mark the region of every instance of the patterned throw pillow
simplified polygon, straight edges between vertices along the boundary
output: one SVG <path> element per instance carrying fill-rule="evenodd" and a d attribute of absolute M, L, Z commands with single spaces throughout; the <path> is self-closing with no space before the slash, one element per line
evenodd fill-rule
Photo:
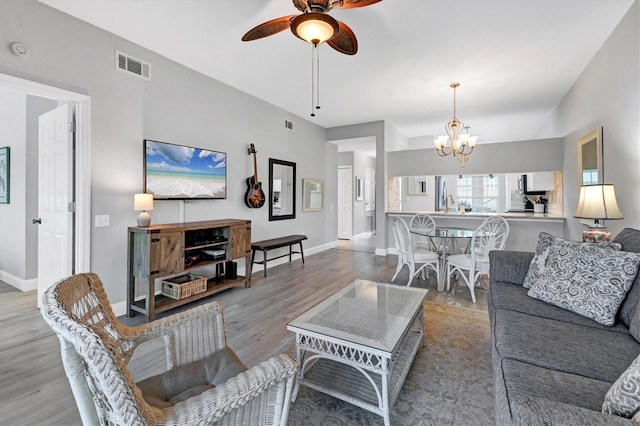
<path fill-rule="evenodd" d="M 628 418 L 633 418 L 633 420 L 640 419 L 640 357 L 639 355 L 614 383 L 606 394 L 602 408 L 602 412 L 616 415 Z"/>
<path fill-rule="evenodd" d="M 629 325 L 629 333 L 636 341 L 640 342 L 640 309 L 638 309 L 631 321 Z M 640 421 L 640 416 L 639 419 Z"/>
<path fill-rule="evenodd" d="M 575 244 L 569 241 L 562 241 L 552 245 L 548 254 L 546 270 L 527 292 L 529 296 L 573 312 L 609 326 L 614 324 L 617 311 L 634 280 L 640 263 L 640 253 L 617 251 L 590 244 Z"/>
<path fill-rule="evenodd" d="M 539 235 L 538 241 L 534 257 L 530 263 L 529 269 L 523 283 L 523 288 L 530 288 L 539 278 L 544 272 L 546 268 L 549 251 L 554 244 L 560 242 L 565 242 L 577 245 L 586 244 L 576 241 L 566 240 L 562 238 L 554 236 L 545 232 L 541 232 Z M 622 246 L 618 243 L 599 243 L 598 246 L 601 247 L 616 250 L 620 250 Z"/>

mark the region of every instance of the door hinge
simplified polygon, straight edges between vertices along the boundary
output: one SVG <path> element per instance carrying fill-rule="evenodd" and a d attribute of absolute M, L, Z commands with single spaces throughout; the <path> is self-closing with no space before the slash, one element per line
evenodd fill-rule
<path fill-rule="evenodd" d="M 69 132 L 74 133 L 76 132 L 76 122 L 74 121 L 70 122 L 69 123 L 69 127 L 68 125 L 69 131 Z"/>
<path fill-rule="evenodd" d="M 74 202 L 69 202 L 68 205 L 68 211 L 71 212 L 76 212 L 76 203 Z"/>

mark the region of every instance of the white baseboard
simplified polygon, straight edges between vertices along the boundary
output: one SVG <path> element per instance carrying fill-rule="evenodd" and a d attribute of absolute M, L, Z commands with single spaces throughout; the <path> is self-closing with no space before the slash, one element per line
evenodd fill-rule
<path fill-rule="evenodd" d="M 15 276 L 7 272 L 0 270 L 0 280 L 1 280 L 10 285 L 23 292 L 37 290 L 38 286 L 38 282 L 37 278 L 29 279 L 22 279 Z"/>
<path fill-rule="evenodd" d="M 382 249 L 376 248 L 375 253 L 376 256 L 386 256 L 387 254 L 391 254 L 390 250 L 393 250 L 395 253 L 395 249 L 390 248 Z"/>
<path fill-rule="evenodd" d="M 352 239 L 369 238 L 373 235 L 372 232 L 366 232 L 352 236 Z"/>
<path fill-rule="evenodd" d="M 111 306 L 113 311 L 116 316 L 121 316 L 126 314 L 127 310 L 126 301 L 120 301 L 122 302 L 112 303 Z"/>
<path fill-rule="evenodd" d="M 338 243 L 335 241 L 307 249 L 303 249 L 306 256 L 324 251 L 333 248 L 337 247 Z M 126 314 L 127 312 L 126 300 L 111 304 L 112 308 L 116 316 L 121 316 Z M 286 263 L 288 263 L 288 257 L 285 257 L 268 262 L 268 266 L 271 267 Z M 252 274 L 264 270 L 263 265 L 255 264 L 252 270 Z M 245 275 L 247 269 L 243 267 L 238 267 L 238 275 Z M 293 254 L 292 260 L 302 259 L 300 254 Z"/>

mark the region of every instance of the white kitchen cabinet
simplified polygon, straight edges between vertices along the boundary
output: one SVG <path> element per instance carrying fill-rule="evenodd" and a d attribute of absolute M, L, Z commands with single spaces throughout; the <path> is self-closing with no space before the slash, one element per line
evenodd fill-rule
<path fill-rule="evenodd" d="M 550 191 L 555 189 L 555 178 L 554 176 L 555 172 L 537 172 L 533 173 L 527 173 L 527 191 Z"/>

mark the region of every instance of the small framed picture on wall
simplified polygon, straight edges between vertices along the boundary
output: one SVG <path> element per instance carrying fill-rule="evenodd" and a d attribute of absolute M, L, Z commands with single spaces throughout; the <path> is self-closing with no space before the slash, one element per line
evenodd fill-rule
<path fill-rule="evenodd" d="M 355 179 L 356 186 L 355 184 L 356 201 L 362 201 L 364 198 L 364 186 L 363 179 L 360 177 L 356 176 Z"/>
<path fill-rule="evenodd" d="M 10 204 L 10 147 L 2 147 L 0 150 L 0 203 L 5 204 Z"/>

